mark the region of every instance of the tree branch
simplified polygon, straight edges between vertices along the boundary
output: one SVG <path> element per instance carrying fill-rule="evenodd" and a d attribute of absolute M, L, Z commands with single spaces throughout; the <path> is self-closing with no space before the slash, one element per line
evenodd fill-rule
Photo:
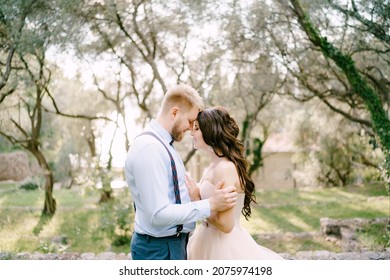
<path fill-rule="evenodd" d="M 377 38 L 388 45 L 390 45 L 390 37 L 387 32 L 387 31 L 382 28 L 383 27 L 379 25 L 372 21 L 368 20 L 365 18 L 359 13 L 355 3 L 352 0 L 353 7 L 353 11 L 344 8 L 340 6 L 332 1 L 329 1 L 330 6 L 344 14 L 354 18 L 355 19 L 367 27 L 366 31 L 372 34 Z"/>
<path fill-rule="evenodd" d="M 47 92 L 49 97 L 51 100 L 55 110 L 54 112 L 48 109 L 44 106 L 42 104 L 42 107 L 46 112 L 55 114 L 66 117 L 72 118 L 76 118 L 90 120 L 95 120 L 100 119 L 112 122 L 114 121 L 109 118 L 104 116 L 89 116 L 78 114 L 69 114 L 61 112 L 58 107 L 54 98 L 48 90 L 46 88 L 46 92 Z"/>

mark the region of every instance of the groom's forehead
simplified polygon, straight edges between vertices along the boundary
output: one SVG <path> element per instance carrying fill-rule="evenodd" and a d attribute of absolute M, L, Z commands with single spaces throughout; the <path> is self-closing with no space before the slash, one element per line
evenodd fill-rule
<path fill-rule="evenodd" d="M 188 114 L 189 118 L 190 121 L 193 122 L 196 120 L 197 120 L 198 114 L 199 113 L 199 109 L 197 107 L 193 107 L 193 109 L 192 107 Z"/>

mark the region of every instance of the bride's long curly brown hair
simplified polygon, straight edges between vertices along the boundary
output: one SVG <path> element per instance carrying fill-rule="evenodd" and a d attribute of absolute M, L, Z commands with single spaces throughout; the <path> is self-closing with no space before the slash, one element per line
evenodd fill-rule
<path fill-rule="evenodd" d="M 244 156 L 244 147 L 242 141 L 238 139 L 239 132 L 239 128 L 236 122 L 229 114 L 225 107 L 217 107 L 207 108 L 200 112 L 197 120 L 204 139 L 205 143 L 213 148 L 214 152 L 220 157 L 225 157 L 235 164 L 239 177 L 241 185 L 244 189 L 245 195 L 243 210 L 241 211 L 245 218 L 248 220 L 251 215 L 251 210 L 250 203 L 252 202 L 256 203 L 254 194 L 255 190 L 255 186 L 249 175 L 248 171 L 249 163 Z"/>

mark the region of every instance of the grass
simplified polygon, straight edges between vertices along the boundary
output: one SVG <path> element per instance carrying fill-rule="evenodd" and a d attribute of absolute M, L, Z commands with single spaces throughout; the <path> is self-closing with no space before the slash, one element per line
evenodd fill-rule
<path fill-rule="evenodd" d="M 97 253 L 108 251 L 129 253 L 129 245 L 132 228 L 133 215 L 130 195 L 127 189 L 115 189 L 115 201 L 105 204 L 98 204 L 99 194 L 97 190 L 76 188 L 69 190 L 65 189 L 55 190 L 54 195 L 57 202 L 57 212 L 38 234 L 34 234 L 34 230 L 37 226 L 43 205 L 44 194 L 43 190 L 21 190 L 15 184 L 0 185 L 0 253 L 15 254 L 21 252 L 40 252 L 44 253 L 57 252 L 90 252 Z M 389 199 L 384 186 L 378 185 L 371 186 L 343 188 L 261 191 L 257 193 L 257 204 L 252 207 L 252 218 L 248 221 L 242 218 L 242 224 L 256 240 L 260 244 L 277 252 L 283 252 L 294 253 L 298 251 L 318 250 L 341 251 L 338 247 L 331 243 L 325 241 L 323 237 L 317 234 L 295 238 L 294 234 L 306 232 L 320 232 L 320 218 L 325 217 L 336 219 L 389 217 Z M 369 248 L 377 249 L 389 245 L 389 235 L 385 228 L 376 226 L 363 229 L 358 234 L 358 239 Z M 283 239 L 267 238 L 268 233 L 279 233 L 284 235 Z"/>
<path fill-rule="evenodd" d="M 376 224 L 375 225 L 367 226 L 357 232 L 357 240 L 364 244 L 368 250 L 372 250 L 373 251 L 377 250 L 377 248 L 386 247 L 390 247 L 390 238 L 389 233 L 386 229 L 386 228 L 380 225 Z"/>
<path fill-rule="evenodd" d="M 271 191 L 262 191 L 257 193 L 257 204 L 252 207 L 252 219 L 248 222 L 244 222 L 246 227 L 252 231 L 258 233 L 273 232 L 306 232 L 319 231 L 320 224 L 319 219 L 325 217 L 336 219 L 345 219 L 357 217 L 362 218 L 366 218 L 385 217 L 389 215 L 389 198 L 384 187 L 379 185 L 367 187 L 336 188 L 326 189 L 285 190 Z"/>
<path fill-rule="evenodd" d="M 0 252 L 38 252 L 47 253 L 68 251 L 73 252 L 91 252 L 98 253 L 109 250 L 121 252 L 129 251 L 128 248 L 119 247 L 111 248 L 112 241 L 117 235 L 118 227 L 115 216 L 118 210 L 114 207 L 127 210 L 125 203 L 130 201 L 129 193 L 126 188 L 117 192 L 118 199 L 105 205 L 98 205 L 99 193 L 95 190 L 84 191 L 80 190 L 56 190 L 54 194 L 57 204 L 57 210 L 54 216 L 37 236 L 33 231 L 38 225 L 44 201 L 44 194 L 43 190 L 29 191 L 16 189 L 12 191 L 2 191 L 0 199 Z M 126 211 L 129 217 L 128 224 L 132 221 L 132 211 Z"/>
<path fill-rule="evenodd" d="M 346 188 L 341 188 L 293 190 L 261 191 L 257 193 L 257 204 L 252 207 L 252 218 L 248 221 L 242 219 L 242 224 L 254 237 L 257 242 L 277 252 L 286 252 L 293 253 L 298 251 L 317 250 L 327 250 L 337 252 L 341 249 L 332 243 L 327 242 L 323 237 L 315 234 L 311 237 L 299 238 L 289 238 L 287 234 L 287 240 L 281 240 L 278 242 L 264 238 L 262 234 L 273 232 L 274 233 L 287 233 L 320 232 L 320 218 L 325 217 L 336 219 L 365 218 L 389 217 L 390 211 L 390 201 L 384 186 L 379 184 L 368 186 L 357 186 Z M 371 240 L 376 240 L 378 236 L 384 236 L 383 240 L 379 242 L 370 241 L 371 245 L 367 246 L 375 249 L 379 249 L 389 245 L 389 235 L 385 227 L 366 230 L 366 237 L 359 240 L 366 244 Z"/>

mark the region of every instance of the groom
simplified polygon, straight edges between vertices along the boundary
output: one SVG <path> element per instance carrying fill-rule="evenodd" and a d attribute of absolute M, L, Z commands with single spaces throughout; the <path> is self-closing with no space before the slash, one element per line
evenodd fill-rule
<path fill-rule="evenodd" d="M 187 131 L 191 130 L 199 111 L 204 107 L 203 102 L 197 91 L 190 86 L 182 84 L 173 87 L 165 94 L 158 117 L 150 122 L 145 131 L 136 137 L 128 152 L 125 164 L 125 176 L 131 191 L 131 195 L 134 202 L 135 214 L 134 230 L 131 242 L 131 254 L 133 260 L 183 260 L 187 258 L 187 245 L 189 233 L 194 230 L 196 221 L 207 218 L 214 211 L 223 211 L 235 206 L 237 194 L 235 187 L 229 187 L 222 189 L 223 181 L 218 184 L 214 193 L 208 200 L 197 200 L 199 195 L 190 195 L 185 183 L 185 167 L 179 155 L 173 146 L 174 141 L 180 142 Z"/>

